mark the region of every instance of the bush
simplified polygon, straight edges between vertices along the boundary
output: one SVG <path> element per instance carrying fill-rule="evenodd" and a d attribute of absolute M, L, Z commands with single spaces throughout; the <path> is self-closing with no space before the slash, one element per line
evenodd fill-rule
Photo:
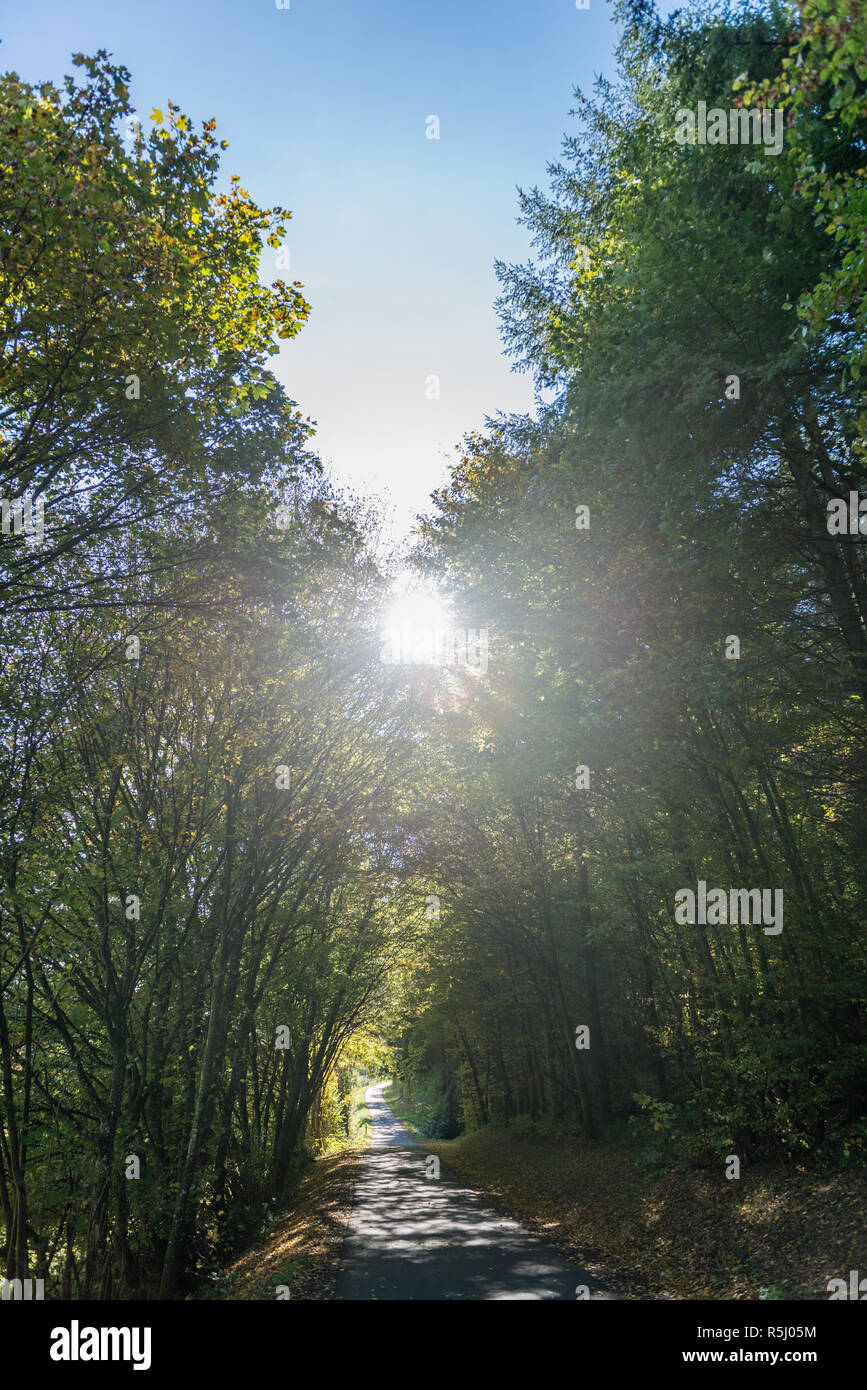
<path fill-rule="evenodd" d="M 418 1132 L 422 1138 L 434 1140 L 446 1140 L 458 1137 L 463 1131 L 463 1127 L 454 1116 L 438 1112 L 429 1115 L 423 1120 Z"/>

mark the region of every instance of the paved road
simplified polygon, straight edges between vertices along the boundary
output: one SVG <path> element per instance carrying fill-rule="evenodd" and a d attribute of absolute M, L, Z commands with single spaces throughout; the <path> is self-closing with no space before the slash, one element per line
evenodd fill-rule
<path fill-rule="evenodd" d="M 367 1089 L 366 1098 L 372 1121 L 371 1148 L 361 1161 L 336 1290 L 338 1300 L 575 1299 L 577 1285 L 588 1285 L 593 1299 L 618 1297 L 578 1266 L 572 1264 L 487 1204 L 478 1194 L 444 1177 L 433 1179 L 425 1176 L 425 1152 L 400 1125 L 383 1096 L 383 1084 Z"/>

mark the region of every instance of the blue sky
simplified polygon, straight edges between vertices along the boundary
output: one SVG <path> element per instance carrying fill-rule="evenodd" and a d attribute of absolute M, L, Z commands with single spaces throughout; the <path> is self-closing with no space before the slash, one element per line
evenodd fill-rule
<path fill-rule="evenodd" d="M 274 359 L 274 369 L 302 410 L 318 423 L 315 446 L 339 483 L 384 500 L 392 534 L 402 534 L 446 475 L 447 457 L 465 432 L 481 425 L 486 414 L 532 409 L 531 379 L 513 372 L 502 351 L 493 301 L 498 291 L 492 262 L 526 260 L 529 234 L 515 225 L 518 185 L 546 184 L 546 163 L 558 156 L 576 85 L 588 90 L 597 71 L 613 75 L 614 24 L 606 0 L 591 0 L 587 11 L 568 0 L 293 0 L 290 9 L 277 10 L 276 0 L 152 0 L 145 6 L 116 0 L 41 0 L 4 17 L 0 64 L 29 80 L 58 79 L 71 68 L 70 54 L 106 48 L 132 71 L 132 99 L 143 117 L 170 98 L 196 120 L 216 117 L 218 135 L 229 141 L 224 172 L 236 172 L 257 202 L 291 208 L 289 273 L 263 261 L 263 277 L 301 280 L 313 314 L 301 334 Z M 426 119 L 435 114 L 440 120 L 440 140 L 426 139 Z M 427 399 L 431 376 L 439 377 L 440 399 Z"/>

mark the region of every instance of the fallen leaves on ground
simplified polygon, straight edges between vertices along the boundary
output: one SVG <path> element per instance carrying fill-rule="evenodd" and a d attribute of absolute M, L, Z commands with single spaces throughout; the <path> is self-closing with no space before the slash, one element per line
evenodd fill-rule
<path fill-rule="evenodd" d="M 867 1171 L 851 1169 L 833 1173 L 766 1163 L 745 1169 L 739 1180 L 727 1180 L 722 1172 L 675 1170 L 653 1180 L 639 1175 L 625 1152 L 578 1147 L 575 1143 L 518 1137 L 505 1128 L 469 1134 L 451 1142 L 425 1143 L 425 1148 L 439 1156 L 444 1169 L 484 1193 L 501 1209 L 606 1282 L 639 1299 L 687 1299 L 828 1298 L 827 1282 L 865 1264 L 864 1212 L 867 1207 Z"/>
<path fill-rule="evenodd" d="M 292 1300 L 321 1301 L 333 1298 L 344 1235 L 351 1211 L 357 1166 L 365 1148 L 361 1146 L 319 1158 L 302 1177 L 291 1199 L 289 1210 L 275 1222 L 273 1229 L 264 1241 L 247 1252 L 228 1268 L 219 1285 L 209 1296 L 224 1300 L 275 1300 L 277 1285 L 287 1285 Z"/>

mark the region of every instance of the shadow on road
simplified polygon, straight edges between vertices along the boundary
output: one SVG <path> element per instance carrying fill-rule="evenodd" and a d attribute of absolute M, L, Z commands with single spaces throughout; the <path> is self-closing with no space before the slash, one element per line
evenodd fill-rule
<path fill-rule="evenodd" d="M 620 1297 L 487 1204 L 478 1194 L 446 1178 L 433 1179 L 426 1175 L 425 1152 L 400 1125 L 383 1096 L 384 1084 L 368 1088 L 366 1099 L 372 1122 L 371 1148 L 361 1162 L 336 1290 L 337 1299 L 375 1300 L 522 1299 L 575 1299 L 577 1287 L 587 1285 L 593 1299 Z"/>

